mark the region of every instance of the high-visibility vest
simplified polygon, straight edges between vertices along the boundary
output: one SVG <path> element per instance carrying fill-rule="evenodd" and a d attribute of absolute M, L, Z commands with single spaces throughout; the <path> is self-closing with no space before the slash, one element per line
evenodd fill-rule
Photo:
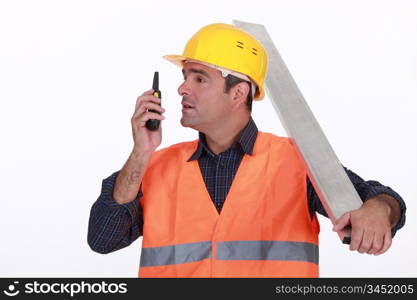
<path fill-rule="evenodd" d="M 143 235 L 139 273 L 139 277 L 318 277 L 318 241 L 319 225 L 315 215 L 312 221 L 308 207 L 306 185 L 306 168 L 289 138 L 278 137 L 268 133 L 258 132 L 252 155 L 245 153 L 219 215 L 206 188 L 197 160 L 187 161 L 196 149 L 198 141 L 181 143 L 154 152 L 142 181 L 143 198 L 139 201 L 143 211 Z"/>

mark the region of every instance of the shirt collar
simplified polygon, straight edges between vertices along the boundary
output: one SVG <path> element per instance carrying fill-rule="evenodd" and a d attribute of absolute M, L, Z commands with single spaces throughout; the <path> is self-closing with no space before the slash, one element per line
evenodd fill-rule
<path fill-rule="evenodd" d="M 236 144 L 240 145 L 240 146 L 244 153 L 249 154 L 247 155 L 252 155 L 254 146 L 256 139 L 258 131 L 257 127 L 255 123 L 251 117 L 243 130 Z M 197 160 L 202 154 L 205 149 L 208 153 L 212 153 L 208 147 L 206 141 L 205 133 L 199 132 L 199 139 L 198 146 L 196 150 L 187 161 Z"/>

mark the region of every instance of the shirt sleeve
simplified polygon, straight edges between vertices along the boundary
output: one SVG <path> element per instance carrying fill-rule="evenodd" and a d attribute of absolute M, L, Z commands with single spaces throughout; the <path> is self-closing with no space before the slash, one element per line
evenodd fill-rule
<path fill-rule="evenodd" d="M 90 214 L 88 229 L 88 235 L 87 239 L 90 247 L 93 251 L 103 254 L 106 254 L 120 249 L 126 247 L 136 240 L 143 233 L 143 219 L 142 210 L 139 201 L 142 197 L 142 191 L 140 190 L 135 200 L 125 204 L 118 204 L 113 198 L 113 192 L 116 179 L 119 172 L 118 171 L 102 181 L 101 195 L 92 206 Z"/>
<path fill-rule="evenodd" d="M 392 230 L 392 236 L 394 236 L 397 231 L 404 226 L 406 218 L 406 206 L 404 201 L 400 195 L 393 190 L 388 186 L 383 185 L 377 181 L 370 180 L 368 181 L 363 180 L 362 178 L 350 170 L 344 167 L 347 174 L 360 197 L 363 202 L 377 195 L 382 194 L 386 194 L 393 197 L 398 203 L 400 207 L 400 219 L 397 224 Z M 318 196 L 309 178 L 307 178 L 307 196 L 310 214 L 313 219 L 314 213 L 317 212 L 323 216 L 328 217 Z"/>

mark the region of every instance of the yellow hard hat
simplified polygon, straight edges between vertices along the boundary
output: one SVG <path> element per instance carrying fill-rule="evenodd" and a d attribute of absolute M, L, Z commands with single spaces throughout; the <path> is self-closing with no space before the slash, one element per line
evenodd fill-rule
<path fill-rule="evenodd" d="M 256 84 L 257 88 L 254 96 L 254 100 L 259 100 L 263 99 L 265 93 L 263 85 L 267 69 L 268 60 L 266 52 L 260 42 L 244 31 L 230 24 L 215 23 L 206 26 L 199 30 L 187 43 L 182 55 L 165 55 L 164 58 L 182 68 L 184 61 L 188 60 L 199 61 L 241 73 L 247 76 Z"/>

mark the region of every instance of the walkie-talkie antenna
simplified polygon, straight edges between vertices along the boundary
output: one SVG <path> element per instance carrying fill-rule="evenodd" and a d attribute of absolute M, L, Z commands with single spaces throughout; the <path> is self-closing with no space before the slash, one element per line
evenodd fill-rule
<path fill-rule="evenodd" d="M 154 74 L 152 88 L 155 91 L 159 91 L 159 72 L 156 71 Z"/>
<path fill-rule="evenodd" d="M 161 93 L 159 89 L 159 72 L 156 71 L 154 74 L 152 88 L 154 90 L 153 95 L 158 98 L 161 99 Z M 159 128 L 160 124 L 160 120 L 156 119 L 149 119 L 146 123 L 147 130 L 148 129 L 152 131 L 156 131 Z M 150 109 L 149 111 L 152 112 L 160 114 L 160 112 L 155 110 Z"/>

